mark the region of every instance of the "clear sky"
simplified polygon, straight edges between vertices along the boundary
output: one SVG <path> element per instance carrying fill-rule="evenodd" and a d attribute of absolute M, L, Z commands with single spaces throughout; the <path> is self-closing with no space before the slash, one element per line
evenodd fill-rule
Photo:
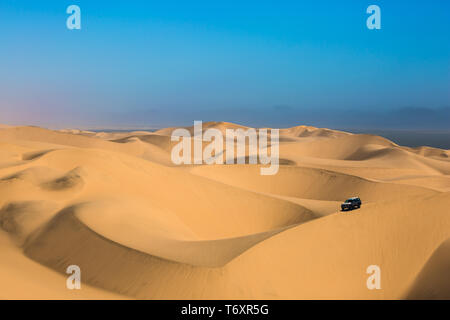
<path fill-rule="evenodd" d="M 450 129 L 450 0 L 406 1 L 352 0 L 270 1 L 220 0 L 108 1 L 50 1 L 0 0 L 0 123 L 29 124 L 53 127 L 109 128 L 130 127 L 160 127 L 172 125 L 191 125 L 193 120 L 231 121 L 256 126 L 289 126 L 303 124 L 340 128 L 359 127 L 382 127 L 420 129 Z M 68 30 L 66 26 L 66 7 L 76 3 L 81 9 L 81 30 Z M 366 7 L 376 3 L 381 9 L 381 30 L 368 30 Z"/>

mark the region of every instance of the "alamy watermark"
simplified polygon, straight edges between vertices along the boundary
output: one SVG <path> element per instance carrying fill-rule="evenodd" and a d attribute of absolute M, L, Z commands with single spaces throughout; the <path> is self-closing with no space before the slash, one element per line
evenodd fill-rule
<path fill-rule="evenodd" d="M 268 165 L 268 167 L 261 167 L 260 171 L 261 175 L 273 175 L 277 173 L 279 168 L 279 129 L 267 129 L 259 129 L 249 128 L 246 130 L 240 128 L 236 129 L 225 129 L 225 138 L 220 130 L 213 128 L 209 128 L 203 132 L 202 121 L 194 121 L 194 125 L 193 138 L 189 130 L 182 128 L 177 129 L 172 132 L 171 141 L 181 141 L 172 148 L 171 157 L 173 163 L 177 165 L 186 164 L 236 164 L 245 164 L 247 159 L 249 164 L 257 164 Z M 209 143 L 203 149 L 203 142 Z M 267 143 L 270 135 L 270 144 Z M 245 150 L 248 149 L 248 156 Z M 224 139 L 225 143 L 226 148 L 224 148 Z"/>
<path fill-rule="evenodd" d="M 78 290 L 81 289 L 81 270 L 79 266 L 75 265 L 71 265 L 67 267 L 66 272 L 66 273 L 71 275 L 66 279 L 66 285 L 67 289 L 71 290 L 76 289 Z"/>
<path fill-rule="evenodd" d="M 368 274 L 370 274 L 366 282 L 366 285 L 369 290 L 372 290 L 377 289 L 377 290 L 381 289 L 381 268 L 377 265 L 371 265 L 367 267 L 366 272 Z"/>
<path fill-rule="evenodd" d="M 367 14 L 371 14 L 367 19 L 366 24 L 368 29 L 370 30 L 377 29 L 377 30 L 381 29 L 381 10 L 379 6 L 375 5 L 371 5 L 367 8 L 366 12 Z"/>
<path fill-rule="evenodd" d="M 66 19 L 66 25 L 69 30 L 81 30 L 81 8 L 77 5 L 71 5 L 66 8 L 66 13 L 71 15 Z M 366 27 L 371 30 L 376 29 L 378 30 L 381 29 L 381 10 L 379 6 L 372 4 L 367 7 L 366 13 L 371 15 L 366 20 Z"/>
<path fill-rule="evenodd" d="M 69 30 L 75 30 L 73 29 L 80 30 L 81 28 L 81 10 L 79 6 L 75 5 L 71 5 L 67 7 L 66 12 L 66 13 L 71 15 L 66 19 L 66 25 Z"/>

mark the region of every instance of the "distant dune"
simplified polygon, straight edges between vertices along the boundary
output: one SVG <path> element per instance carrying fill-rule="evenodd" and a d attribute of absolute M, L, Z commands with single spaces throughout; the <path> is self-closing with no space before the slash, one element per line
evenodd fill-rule
<path fill-rule="evenodd" d="M 171 160 L 171 150 L 175 143 L 169 138 L 174 127 L 155 131 L 103 132 L 68 130 L 54 131 L 36 127 L 0 126 L 0 298 L 51 299 L 115 299 L 119 298 L 168 299 L 450 299 L 449 265 L 450 213 L 450 150 L 427 147 L 404 147 L 380 136 L 301 126 L 280 130 L 280 168 L 275 176 L 260 176 L 261 164 L 219 165 L 174 165 Z M 81 266 L 82 290 L 66 290 L 66 267 L 73 264 Z M 366 286 L 368 265 L 378 265 L 381 269 L 381 290 L 369 290 Z M 340 212 L 340 203 L 351 196 L 360 196 L 363 202 L 361 209 Z M 245 127 L 225 122 L 203 123 L 203 130 L 215 128 L 221 131 Z"/>
<path fill-rule="evenodd" d="M 364 129 L 366 130 L 349 129 L 348 131 L 354 133 L 369 133 L 385 137 L 399 144 L 406 146 L 413 147 L 428 146 L 436 148 L 450 149 L 450 130 L 404 130 L 380 129 L 370 130 Z"/>

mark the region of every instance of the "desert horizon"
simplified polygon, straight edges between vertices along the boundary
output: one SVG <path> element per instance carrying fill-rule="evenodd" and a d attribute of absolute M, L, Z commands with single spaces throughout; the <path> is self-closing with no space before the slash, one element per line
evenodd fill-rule
<path fill-rule="evenodd" d="M 448 281 L 450 237 L 450 150 L 430 147 L 405 147 L 377 135 L 341 131 L 302 125 L 279 130 L 279 167 L 276 175 L 260 175 L 261 163 L 248 164 L 252 148 L 245 148 L 246 164 L 174 164 L 170 155 L 177 142 L 170 137 L 176 127 L 147 131 L 98 132 L 73 129 L 53 130 L 32 126 L 16 126 L 0 125 L 0 278 L 2 299 L 450 299 L 450 285 Z M 81 290 L 67 290 L 67 268 L 72 265 L 79 266 L 81 273 Z M 246 126 L 225 122 L 204 122 L 202 131 L 213 129 L 223 133 L 228 129 L 249 130 Z M 341 211 L 341 202 L 353 197 L 361 198 L 362 204 L 356 210 Z M 382 278 L 377 288 L 369 288 L 370 266 L 378 267 Z M 194 133 L 194 127 L 183 128 Z"/>

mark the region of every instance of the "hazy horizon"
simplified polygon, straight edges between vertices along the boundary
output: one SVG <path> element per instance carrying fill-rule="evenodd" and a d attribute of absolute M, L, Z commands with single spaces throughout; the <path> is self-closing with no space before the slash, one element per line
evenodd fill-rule
<path fill-rule="evenodd" d="M 348 132 L 358 134 L 369 134 L 381 136 L 394 142 L 401 146 L 416 147 L 425 146 L 450 150 L 450 129 L 420 129 L 416 130 L 410 129 L 397 129 L 375 128 L 371 127 L 367 128 L 355 128 L 329 127 L 329 129 Z M 42 127 L 53 130 L 61 130 L 65 129 L 80 130 L 96 132 L 107 132 L 111 133 L 118 132 L 144 131 L 153 132 L 166 127 L 115 127 L 102 127 L 92 128 L 80 126 L 70 127 L 63 127 L 59 128 L 55 127 Z M 184 128 L 193 124 L 190 124 L 184 125 Z M 280 127 L 280 129 L 285 128 L 289 128 L 287 127 Z M 241 123 L 237 123 L 235 124 L 244 125 Z M 298 124 L 301 125 L 309 125 L 307 124 Z"/>
<path fill-rule="evenodd" d="M 304 3 L 288 1 L 228 2 L 192 1 L 188 3 L 178 1 L 134 3 L 115 1 L 107 4 L 83 0 L 74 2 L 81 8 L 81 30 L 68 30 L 66 24 L 68 3 L 58 1 L 22 2 L 3 0 L 0 5 L 1 44 L 0 67 L 4 76 L 0 78 L 0 123 L 27 124 L 48 127 L 118 128 L 123 127 L 160 127 L 189 125 L 195 120 L 236 122 L 251 126 L 287 127 L 302 124 L 324 127 L 382 128 L 423 130 L 430 129 L 448 129 L 450 116 L 450 38 L 449 1 L 376 1 L 381 10 L 381 30 L 369 30 L 366 25 L 368 1 L 348 1 L 342 3 L 326 0 Z"/>

